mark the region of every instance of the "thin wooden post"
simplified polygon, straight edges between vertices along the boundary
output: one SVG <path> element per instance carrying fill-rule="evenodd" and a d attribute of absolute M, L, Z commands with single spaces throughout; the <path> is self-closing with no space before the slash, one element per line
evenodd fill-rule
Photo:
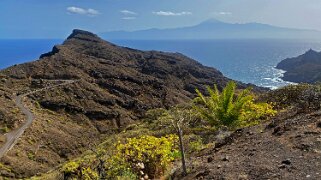
<path fill-rule="evenodd" d="M 183 133 L 179 125 L 178 124 L 178 129 L 179 143 L 181 154 L 182 167 L 183 171 L 183 176 L 186 176 L 187 175 L 186 164 L 185 155 L 185 151 L 183 143 Z"/>

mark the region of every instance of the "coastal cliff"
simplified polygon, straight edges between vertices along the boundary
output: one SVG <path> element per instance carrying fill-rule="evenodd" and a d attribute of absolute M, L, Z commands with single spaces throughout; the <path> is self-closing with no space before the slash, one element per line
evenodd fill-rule
<path fill-rule="evenodd" d="M 321 53 L 310 49 L 310 50 L 301 55 L 297 57 L 292 58 L 288 58 L 280 62 L 276 67 L 276 68 L 280 69 L 285 70 L 284 77 L 282 77 L 283 80 L 288 81 L 299 83 L 305 82 L 306 83 L 314 83 L 320 81 L 321 81 Z"/>

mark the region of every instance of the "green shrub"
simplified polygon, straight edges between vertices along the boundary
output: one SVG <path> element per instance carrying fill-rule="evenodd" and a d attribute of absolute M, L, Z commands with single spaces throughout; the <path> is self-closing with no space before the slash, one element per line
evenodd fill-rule
<path fill-rule="evenodd" d="M 279 109 L 283 109 L 291 107 L 291 108 L 295 108 L 299 109 L 304 112 L 314 111 L 315 110 L 319 110 L 321 107 L 321 85 L 319 84 L 312 85 L 310 84 L 299 84 L 297 85 L 291 85 L 280 88 L 272 91 L 260 97 L 262 98 L 260 99 L 270 102 L 274 103 L 275 107 Z"/>
<path fill-rule="evenodd" d="M 154 178 L 158 175 L 162 175 L 169 166 L 174 159 L 174 155 L 177 151 L 176 146 L 177 136 L 173 135 L 158 138 L 153 136 L 145 135 L 136 138 L 127 138 L 126 143 L 117 142 L 116 147 L 116 151 L 112 158 L 110 158 L 108 162 L 107 174 L 109 178 L 122 177 L 129 175 L 134 174 L 138 177 L 143 177 L 147 175 L 150 178 Z M 123 173 L 126 172 L 126 174 Z"/>
<path fill-rule="evenodd" d="M 5 165 L 1 163 L 0 164 L 0 170 L 7 171 L 7 172 L 11 172 L 12 170 L 10 168 Z"/>
<path fill-rule="evenodd" d="M 85 180 L 96 180 L 100 179 L 98 177 L 98 173 L 90 168 L 91 167 L 85 167 L 87 168 L 82 168 L 81 171 L 81 178 Z"/>
<path fill-rule="evenodd" d="M 35 158 L 35 154 L 33 152 L 29 152 L 28 151 L 27 156 L 30 160 L 34 160 Z"/>
<path fill-rule="evenodd" d="M 133 180 L 138 179 L 136 174 L 135 174 L 130 170 L 124 170 L 121 174 L 121 175 L 116 177 L 115 179 L 120 180 Z"/>
<path fill-rule="evenodd" d="M 5 126 L 1 128 L 1 132 L 3 133 L 7 133 L 11 130 L 6 126 L 8 125 L 3 125 Z"/>
<path fill-rule="evenodd" d="M 80 164 L 76 162 L 72 161 L 68 163 L 66 163 L 62 168 L 62 172 L 65 180 L 66 179 L 75 179 L 79 176 L 80 172 L 79 173 L 80 169 Z"/>
<path fill-rule="evenodd" d="M 89 164 L 82 164 L 81 160 L 80 162 L 71 161 L 63 166 L 62 169 L 64 175 L 64 179 L 72 179 L 91 180 L 98 180 L 98 173 L 90 168 L 85 166 Z"/>
<path fill-rule="evenodd" d="M 70 162 L 64 165 L 62 169 L 63 169 L 63 172 L 68 174 L 75 173 L 77 170 L 79 166 L 79 163 L 73 161 L 71 162 Z"/>
<path fill-rule="evenodd" d="M 202 138 L 198 136 L 194 135 L 193 137 L 191 134 L 189 138 L 188 136 L 189 145 L 188 143 L 187 149 L 188 151 L 186 152 L 190 153 L 197 152 L 203 149 L 204 147 L 204 145 L 202 141 Z M 187 139 L 186 137 L 185 139 Z"/>
<path fill-rule="evenodd" d="M 163 115 L 166 111 L 165 109 L 159 108 L 155 108 L 157 109 L 152 109 L 147 111 L 145 115 L 144 121 L 147 121 L 145 122 L 151 123 L 157 121 L 158 118 Z"/>
<path fill-rule="evenodd" d="M 200 116 L 208 121 L 212 126 L 217 127 L 225 126 L 233 129 L 234 128 L 242 127 L 257 124 L 259 119 L 265 117 L 274 115 L 277 112 L 273 110 L 272 104 L 262 103 L 254 103 L 254 98 L 251 94 L 250 88 L 245 89 L 238 94 L 235 93 L 236 89 L 236 85 L 234 81 L 230 81 L 220 94 L 219 90 L 215 84 L 213 89 L 207 86 L 207 90 L 210 96 L 206 98 L 200 91 L 196 89 L 198 96 L 194 101 L 194 108 L 199 112 Z"/>
<path fill-rule="evenodd" d="M 175 126 L 176 123 L 179 123 L 184 132 L 190 132 L 192 128 L 196 128 L 197 127 L 202 129 L 205 125 L 209 125 L 206 123 L 200 122 L 200 118 L 199 117 L 191 105 L 189 106 L 183 105 L 185 106 L 174 106 L 167 110 L 163 109 L 157 109 L 158 114 L 154 116 L 153 121 L 147 121 L 146 126 L 153 132 L 159 132 L 163 134 L 168 134 L 177 133 Z M 154 111 L 147 111 L 150 112 L 156 112 Z"/>

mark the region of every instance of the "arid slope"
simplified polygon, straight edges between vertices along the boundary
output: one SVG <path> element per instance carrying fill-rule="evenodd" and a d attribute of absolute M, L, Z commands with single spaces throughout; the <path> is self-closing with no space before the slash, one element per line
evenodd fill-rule
<path fill-rule="evenodd" d="M 14 104 L 15 94 L 21 94 L 52 85 L 54 81 L 49 80 L 78 80 L 76 83 L 32 94 L 25 98 L 23 102 L 35 115 L 35 120 L 11 151 L 1 159 L 4 169 L 0 173 L 4 176 L 12 178 L 23 178 L 47 171 L 67 160 L 74 158 L 95 144 L 100 142 L 107 134 L 116 133 L 123 127 L 140 119 L 148 109 L 163 107 L 169 107 L 176 104 L 190 101 L 195 95 L 195 87 L 204 90 L 205 86 L 216 84 L 221 88 L 230 80 L 213 68 L 206 67 L 195 61 L 179 53 L 167 53 L 155 51 L 141 51 L 114 45 L 101 39 L 92 33 L 75 29 L 62 45 L 55 46 L 51 52 L 44 54 L 36 61 L 10 67 L 0 72 L 1 79 L 0 86 L 0 102 L 5 105 L 0 107 L 0 123 L 4 133 L 20 126 L 25 119 L 23 115 Z M 238 82 L 240 88 L 248 86 Z"/>

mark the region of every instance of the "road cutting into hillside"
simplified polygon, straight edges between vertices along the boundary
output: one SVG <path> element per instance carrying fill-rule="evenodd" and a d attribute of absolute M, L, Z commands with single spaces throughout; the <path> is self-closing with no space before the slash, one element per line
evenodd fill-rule
<path fill-rule="evenodd" d="M 35 116 L 30 109 L 27 108 L 23 103 L 23 99 L 29 95 L 39 92 L 48 90 L 61 86 L 63 86 L 77 82 L 79 80 L 48 80 L 46 81 L 55 82 L 62 82 L 62 83 L 55 85 L 49 86 L 33 91 L 23 94 L 19 95 L 15 97 L 15 103 L 22 113 L 25 115 L 26 119 L 25 123 L 18 128 L 6 134 L 5 135 L 6 142 L 5 143 L 0 149 L 0 158 L 1 158 L 15 145 L 18 140 L 23 134 L 26 129 L 30 127 L 32 123 L 35 118 Z"/>

